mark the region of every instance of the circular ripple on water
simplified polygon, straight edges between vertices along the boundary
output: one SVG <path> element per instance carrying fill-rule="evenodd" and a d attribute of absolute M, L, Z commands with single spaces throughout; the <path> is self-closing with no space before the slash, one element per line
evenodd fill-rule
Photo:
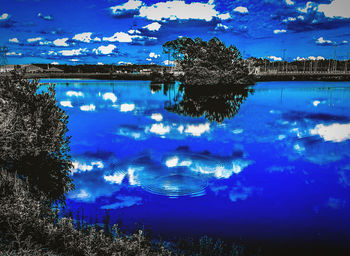
<path fill-rule="evenodd" d="M 188 196 L 195 196 L 203 194 L 208 184 L 206 180 L 198 177 L 189 176 L 180 174 L 169 175 L 160 177 L 155 179 L 150 183 L 141 187 L 151 193 L 159 195 L 163 195 L 171 197 Z"/>

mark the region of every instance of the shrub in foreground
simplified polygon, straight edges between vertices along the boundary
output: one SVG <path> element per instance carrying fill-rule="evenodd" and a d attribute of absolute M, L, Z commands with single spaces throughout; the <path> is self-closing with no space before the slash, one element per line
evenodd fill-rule
<path fill-rule="evenodd" d="M 65 198 L 65 193 L 74 188 L 69 173 L 69 171 L 72 165 L 69 153 L 69 137 L 66 136 L 67 129 L 68 117 L 64 111 L 59 107 L 55 98 L 55 93 L 54 86 L 50 85 L 46 90 L 41 90 L 41 86 L 37 80 L 31 81 L 24 79 L 24 75 L 17 73 L 13 73 L 11 77 L 6 77 L 0 78 L 0 166 L 13 173 L 17 173 L 19 177 L 28 179 L 31 192 L 44 192 L 50 202 L 58 200 L 63 202 Z"/>
<path fill-rule="evenodd" d="M 28 183 L 19 179 L 13 174 L 0 170 L 0 255 L 103 255 L 171 255 L 171 253 L 159 244 L 153 244 L 144 236 L 142 230 L 130 236 L 123 236 L 118 232 L 118 226 L 113 227 L 115 236 L 106 235 L 102 230 L 98 230 L 94 227 L 89 227 L 83 230 L 77 230 L 74 221 L 69 218 L 58 218 L 54 211 L 47 207 L 34 197 L 30 194 Z M 45 195 L 41 194 L 41 200 L 45 200 Z"/>

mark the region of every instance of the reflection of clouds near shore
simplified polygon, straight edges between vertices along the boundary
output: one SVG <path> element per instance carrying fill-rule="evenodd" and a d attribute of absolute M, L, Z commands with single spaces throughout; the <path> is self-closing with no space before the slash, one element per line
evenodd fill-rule
<path fill-rule="evenodd" d="M 99 159 L 92 159 L 81 157 L 74 161 L 74 167 L 72 171 L 72 175 L 77 181 L 76 185 L 77 189 L 70 193 L 70 198 L 82 201 L 93 201 L 97 198 L 103 196 L 111 196 L 114 192 L 124 188 L 130 189 L 139 187 L 146 191 L 154 194 L 172 197 L 187 196 L 197 196 L 204 195 L 209 181 L 219 179 L 228 179 L 233 175 L 238 175 L 254 161 L 234 156 L 227 156 L 213 155 L 207 152 L 201 153 L 196 153 L 186 149 L 184 150 L 178 150 L 159 156 L 155 156 L 151 153 L 139 153 L 136 157 L 123 159 L 123 161 L 117 161 L 113 156 L 103 160 Z M 116 205 L 110 207 L 119 208 Z"/>

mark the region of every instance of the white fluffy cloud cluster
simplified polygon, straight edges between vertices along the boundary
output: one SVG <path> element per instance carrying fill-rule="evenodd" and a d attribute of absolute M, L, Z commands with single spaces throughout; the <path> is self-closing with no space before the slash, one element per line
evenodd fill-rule
<path fill-rule="evenodd" d="M 129 0 L 129 1 L 121 5 L 114 6 L 110 8 L 114 15 L 121 15 L 133 11 L 141 17 L 145 18 L 149 20 L 159 21 L 170 20 L 188 20 L 192 19 L 210 21 L 214 18 L 225 20 L 231 18 L 230 13 L 221 13 L 215 9 L 215 6 L 212 1 L 205 3 L 197 2 L 187 3 L 181 0 L 175 1 L 158 2 L 152 5 L 148 6 L 141 1 L 135 0 Z M 246 8 L 244 9 L 237 9 L 237 11 L 246 13 L 248 12 Z"/>
<path fill-rule="evenodd" d="M 91 32 L 85 32 L 83 33 L 77 34 L 73 37 L 73 41 L 74 40 L 82 42 L 89 43 L 93 41 L 98 42 L 102 41 L 101 40 L 100 38 L 96 37 L 93 39 L 91 38 L 92 34 Z"/>
<path fill-rule="evenodd" d="M 69 46 L 67 42 L 67 40 L 70 38 L 63 38 L 61 39 L 57 39 L 53 41 L 53 44 L 56 46 L 62 46 L 66 47 Z"/>
<path fill-rule="evenodd" d="M 113 53 L 113 51 L 118 47 L 114 46 L 116 45 L 110 44 L 107 46 L 99 46 L 98 48 L 94 49 L 93 50 L 94 53 L 98 55 L 107 55 Z"/>
<path fill-rule="evenodd" d="M 334 18 L 337 17 L 346 18 L 350 18 L 350 11 L 349 13 L 350 7 L 350 1 L 348 0 L 334 0 L 329 4 L 321 4 L 318 6 L 318 10 L 321 12 L 323 12 L 326 17 Z"/>
<path fill-rule="evenodd" d="M 334 42 L 330 40 L 327 40 L 322 37 L 320 37 L 316 40 L 316 44 L 321 44 L 319 45 L 326 44 L 334 44 Z"/>
<path fill-rule="evenodd" d="M 153 22 L 153 23 L 147 25 L 142 28 L 149 30 L 150 31 L 157 31 L 161 28 L 161 24 L 157 22 Z"/>

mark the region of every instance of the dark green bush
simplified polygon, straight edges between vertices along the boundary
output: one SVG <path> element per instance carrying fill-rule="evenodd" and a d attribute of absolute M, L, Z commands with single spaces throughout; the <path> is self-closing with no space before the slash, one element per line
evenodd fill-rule
<path fill-rule="evenodd" d="M 30 193 L 29 184 L 4 170 L 0 171 L 0 255 L 65 255 L 69 256 L 82 255 L 131 255 L 171 255 L 171 253 L 159 244 L 152 244 L 151 241 L 144 236 L 142 230 L 130 236 L 121 235 L 117 226 L 112 227 L 115 236 L 111 236 L 102 230 L 97 230 L 95 227 L 89 226 L 83 230 L 77 230 L 71 218 L 61 218 L 55 223 L 56 216 L 55 211 L 50 208 L 43 205 L 41 201 L 45 199 L 45 195 L 41 194 L 41 200 L 37 200 L 37 194 L 35 197 Z"/>
<path fill-rule="evenodd" d="M 72 180 L 69 176 L 69 171 L 72 166 L 71 160 L 69 154 L 69 137 L 66 137 L 68 117 L 64 111 L 56 103 L 54 86 L 50 85 L 47 89 L 40 92 L 41 88 L 37 80 L 31 81 L 23 78 L 23 75 L 14 72 L 11 77 L 5 77 L 0 79 L 0 165 L 12 173 L 17 173 L 20 177 L 28 179 L 32 193 L 33 192 L 43 191 L 51 202 L 57 200 L 63 202 L 65 198 L 65 193 L 73 188 Z"/>

